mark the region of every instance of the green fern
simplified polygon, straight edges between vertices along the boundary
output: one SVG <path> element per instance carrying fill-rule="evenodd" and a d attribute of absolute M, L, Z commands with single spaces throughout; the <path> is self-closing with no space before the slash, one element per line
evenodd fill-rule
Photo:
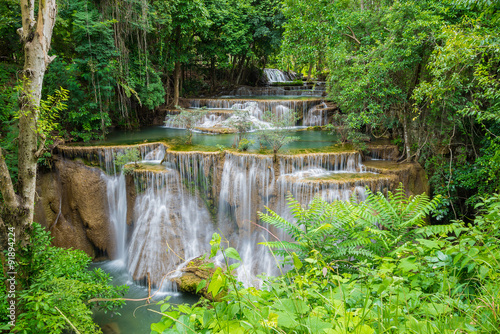
<path fill-rule="evenodd" d="M 374 193 L 367 189 L 368 196 L 365 201 L 359 203 L 354 196 L 350 201 L 335 201 L 330 204 L 319 197 L 315 197 L 306 209 L 290 195 L 287 199 L 289 207 L 295 221 L 288 221 L 269 209 L 267 214 L 258 213 L 262 222 L 284 230 L 292 238 L 294 242 L 278 241 L 270 241 L 261 243 L 271 248 L 279 255 L 286 256 L 294 252 L 302 260 L 309 256 L 311 250 L 319 251 L 327 261 L 350 261 L 355 262 L 382 256 L 387 256 L 399 246 L 423 236 L 444 235 L 458 232 L 459 224 L 432 226 L 427 226 L 425 218 L 435 210 L 440 201 L 439 197 L 431 199 L 425 194 L 414 196 L 407 196 L 401 183 L 394 193 L 389 191 L 385 197 L 381 192 Z"/>

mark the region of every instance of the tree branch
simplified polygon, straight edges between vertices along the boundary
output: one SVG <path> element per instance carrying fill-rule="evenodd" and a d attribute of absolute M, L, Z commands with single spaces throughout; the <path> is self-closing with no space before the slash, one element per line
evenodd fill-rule
<path fill-rule="evenodd" d="M 0 190 L 3 197 L 5 203 L 7 207 L 12 209 L 17 207 L 19 204 L 18 199 L 13 186 L 12 181 L 3 153 L 2 149 L 0 147 Z"/>
<path fill-rule="evenodd" d="M 342 34 L 348 37 L 349 37 L 354 40 L 357 44 L 361 45 L 360 41 L 357 39 L 352 29 L 348 26 L 346 27 L 351 31 L 352 35 L 347 34 L 343 33 Z"/>
<path fill-rule="evenodd" d="M 39 159 L 47 150 L 45 146 L 46 140 L 47 139 L 45 135 L 42 133 L 39 134 L 39 135 L 41 139 L 41 142 L 38 149 L 35 153 L 34 155 L 36 159 Z"/>

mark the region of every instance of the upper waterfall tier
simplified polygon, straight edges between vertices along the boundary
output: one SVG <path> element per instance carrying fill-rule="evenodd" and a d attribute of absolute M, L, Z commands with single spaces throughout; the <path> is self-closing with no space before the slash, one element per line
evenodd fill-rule
<path fill-rule="evenodd" d="M 107 173 L 110 174 L 115 174 L 117 171 L 115 163 L 115 158 L 118 153 L 124 153 L 127 148 L 131 146 L 58 146 L 57 152 L 67 159 L 82 159 L 92 164 L 97 165 Z M 165 146 L 161 143 L 147 143 L 134 145 L 132 147 L 139 149 L 141 160 L 161 160 L 162 157 L 155 159 L 150 158 L 161 156 L 165 150 Z"/>
<path fill-rule="evenodd" d="M 243 86 L 221 95 L 236 96 L 303 96 L 320 97 L 326 95 L 326 88 L 324 84 L 305 84 L 298 86 L 279 86 L 261 87 L 257 87 Z"/>
<path fill-rule="evenodd" d="M 263 70 L 268 82 L 272 83 L 293 81 L 294 80 L 296 75 L 293 74 L 288 72 L 283 71 L 276 69 L 271 69 L 267 68 Z"/>
<path fill-rule="evenodd" d="M 229 118 L 234 110 L 248 110 L 256 120 L 263 121 L 265 112 L 269 111 L 276 114 L 282 114 L 292 112 L 301 120 L 302 125 L 307 126 L 322 126 L 328 123 L 329 112 L 333 111 L 325 104 L 321 98 L 313 97 L 299 97 L 289 98 L 272 96 L 266 97 L 259 96 L 255 97 L 248 96 L 244 98 L 234 98 L 192 99 L 188 100 L 189 104 L 191 108 L 208 108 L 209 115 L 198 126 L 202 128 L 217 127 L 224 127 L 223 122 Z M 167 125 L 170 126 L 167 115 Z"/>
<path fill-rule="evenodd" d="M 285 107 L 294 111 L 301 117 L 310 108 L 315 105 L 319 104 L 324 101 L 319 98 L 312 97 L 290 98 L 280 98 L 275 96 L 271 96 L 267 98 L 261 97 L 231 98 L 203 99 L 190 99 L 189 101 L 191 108 L 200 108 L 205 107 L 211 109 L 244 109 L 250 101 L 257 104 L 258 108 L 263 111 L 276 111 L 281 106 Z"/>

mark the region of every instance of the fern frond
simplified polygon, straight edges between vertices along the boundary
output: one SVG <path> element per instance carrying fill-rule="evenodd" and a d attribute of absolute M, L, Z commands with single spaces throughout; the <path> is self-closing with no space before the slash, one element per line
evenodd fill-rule
<path fill-rule="evenodd" d="M 284 230 L 292 237 L 297 240 L 303 232 L 298 226 L 293 223 L 289 222 L 273 211 L 269 209 L 267 214 L 260 212 L 258 213 L 259 219 L 263 222 Z"/>

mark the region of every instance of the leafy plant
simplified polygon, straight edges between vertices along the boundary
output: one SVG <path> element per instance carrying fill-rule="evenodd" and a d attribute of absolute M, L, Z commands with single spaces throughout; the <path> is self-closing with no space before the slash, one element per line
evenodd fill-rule
<path fill-rule="evenodd" d="M 163 302 L 161 307 L 162 321 L 151 326 L 152 333 L 207 333 L 211 332 L 226 333 L 325 333 L 329 334 L 352 333 L 363 334 L 386 333 L 490 333 L 498 330 L 498 286 L 496 282 L 500 274 L 500 253 L 499 249 L 500 195 L 485 199 L 481 204 L 482 213 L 471 226 L 467 227 L 462 221 L 449 226 L 427 226 L 416 229 L 415 238 L 407 242 L 395 241 L 392 250 L 359 262 L 356 274 L 339 271 L 338 262 L 325 261 L 321 250 L 313 249 L 301 260 L 294 254 L 293 259 L 294 268 L 287 273 L 277 277 L 263 277 L 263 289 L 246 288 L 236 282 L 230 270 L 219 269 L 213 276 L 209 284 L 215 294 L 223 290 L 226 294 L 217 301 L 202 300 L 194 305 L 174 305 Z M 387 218 L 392 222 L 406 221 L 398 225 L 404 228 L 420 220 L 431 201 L 411 199 L 397 193 L 384 204 L 376 204 L 371 207 L 385 206 L 396 211 Z M 311 211 L 296 208 L 302 217 L 323 218 L 321 210 L 314 206 Z M 213 235 L 211 256 L 222 250 L 220 236 Z M 370 221 L 382 218 L 378 213 L 367 207 L 367 215 L 375 216 Z M 372 242 L 379 243 L 380 233 L 371 237 Z M 239 260 L 234 250 L 227 247 L 226 253 L 235 253 L 233 259 Z M 336 240 L 324 239 L 324 243 L 336 244 Z M 289 230 L 304 234 L 291 226 Z"/>
<path fill-rule="evenodd" d="M 252 128 L 253 124 L 251 121 L 251 115 L 249 109 L 239 109 L 234 111 L 232 115 L 225 123 L 230 127 L 236 130 L 236 147 L 239 147 L 241 141 Z"/>
<path fill-rule="evenodd" d="M 284 146 L 298 139 L 297 137 L 290 136 L 290 127 L 294 126 L 298 118 L 296 114 L 291 110 L 280 114 L 269 111 L 265 112 L 263 119 L 271 124 L 271 129 L 260 130 L 260 137 L 261 143 L 264 143 L 272 149 L 275 162 L 276 160 L 278 151 Z"/>
<path fill-rule="evenodd" d="M 18 333 L 61 333 L 76 328 L 82 333 L 100 333 L 98 326 L 93 322 L 91 308 L 95 307 L 106 310 L 112 310 L 122 305 L 122 301 L 105 302 L 97 304 L 89 304 L 89 300 L 94 297 L 115 298 L 122 296 L 126 292 L 127 286 L 114 286 L 110 284 L 111 278 L 100 269 L 91 270 L 87 269 L 92 259 L 82 251 L 78 250 L 64 249 L 50 246 L 51 236 L 38 224 L 34 223 L 30 238 L 30 244 L 26 246 L 18 246 L 16 256 L 18 263 L 18 282 L 22 287 L 18 293 L 17 305 L 19 313 L 14 331 Z"/>
<path fill-rule="evenodd" d="M 381 192 L 374 194 L 367 188 L 367 199 L 360 203 L 355 196 L 349 201 L 336 201 L 329 203 L 319 197 L 315 197 L 307 208 L 303 208 L 299 202 L 289 196 L 288 204 L 295 221 L 290 223 L 268 208 L 268 213 L 259 213 L 259 217 L 263 223 L 285 230 L 294 241 L 269 241 L 262 244 L 275 249 L 276 253 L 291 259 L 292 251 L 302 260 L 308 256 L 312 250 L 319 251 L 327 262 L 339 262 L 339 268 L 350 270 L 359 263 L 393 251 L 400 245 L 423 235 L 446 231 L 446 227 L 440 227 L 426 226 L 425 219 L 436 207 L 440 200 L 439 197 L 430 200 L 426 194 L 407 197 L 403 186 L 401 184 L 395 193 L 388 191 L 387 198 Z"/>
<path fill-rule="evenodd" d="M 251 145 L 255 143 L 255 141 L 253 140 L 249 140 L 245 138 L 242 138 L 239 142 L 238 146 L 238 150 L 241 151 L 247 151 L 247 150 Z"/>
<path fill-rule="evenodd" d="M 134 168 L 139 168 L 138 161 L 141 160 L 139 149 L 135 148 L 129 148 L 124 150 L 124 152 L 121 152 L 115 153 L 115 164 L 123 169 L 124 173 L 128 173 L 132 170 L 126 165 L 132 162 L 134 163 L 133 169 Z"/>

